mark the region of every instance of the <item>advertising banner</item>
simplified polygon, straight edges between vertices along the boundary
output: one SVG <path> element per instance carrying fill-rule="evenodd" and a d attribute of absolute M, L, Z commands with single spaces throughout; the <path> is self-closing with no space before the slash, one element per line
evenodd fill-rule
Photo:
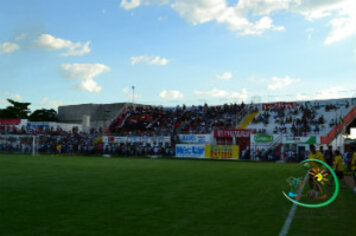
<path fill-rule="evenodd" d="M 205 145 L 199 144 L 180 144 L 176 145 L 176 157 L 180 158 L 184 157 L 197 158 L 204 158 L 205 156 Z"/>
<path fill-rule="evenodd" d="M 111 137 L 112 142 L 117 143 L 127 143 L 128 137 L 123 136 L 121 137 Z"/>
<path fill-rule="evenodd" d="M 154 140 L 159 143 L 171 143 L 171 137 L 169 136 L 156 136 L 158 137 L 153 137 L 153 141 Z"/>
<path fill-rule="evenodd" d="M 255 134 L 257 130 L 253 129 L 225 129 L 223 130 L 214 130 L 214 137 L 217 138 L 234 138 L 232 137 L 239 138 L 249 138 L 251 134 Z"/>
<path fill-rule="evenodd" d="M 0 119 L 0 126 L 15 126 L 19 127 L 22 126 L 26 126 L 27 124 L 27 119 Z"/>
<path fill-rule="evenodd" d="M 277 103 L 272 103 L 266 104 L 262 104 L 262 110 L 268 110 L 272 108 L 277 108 L 275 107 L 279 108 L 290 109 L 295 109 L 296 107 L 296 103 L 294 102 L 279 102 Z"/>
<path fill-rule="evenodd" d="M 141 136 L 132 136 L 128 137 L 124 136 L 103 136 L 103 142 L 106 143 L 114 143 L 118 144 L 125 143 L 139 143 L 143 144 L 150 143 L 171 143 L 171 139 L 170 136 L 159 136 L 155 137 Z"/>
<path fill-rule="evenodd" d="M 308 137 L 284 137 L 283 140 L 283 144 L 302 144 L 306 145 L 311 144 L 319 144 L 320 142 L 319 138 L 318 138 L 315 136 L 312 136 Z"/>
<path fill-rule="evenodd" d="M 125 142 L 121 142 L 124 143 L 126 143 L 127 139 L 127 137 L 121 137 L 107 136 L 103 136 L 103 143 L 107 144 L 108 143 L 122 143 L 118 140 L 121 138 L 125 138 Z"/>
<path fill-rule="evenodd" d="M 212 139 L 211 135 L 209 134 L 178 134 L 180 143 L 195 144 L 210 144 Z"/>
<path fill-rule="evenodd" d="M 262 134 L 253 134 L 255 135 L 251 135 L 251 145 L 258 144 L 263 145 L 267 145 L 271 144 L 275 141 L 277 137 L 276 135 Z"/>
<path fill-rule="evenodd" d="M 212 158 L 231 159 L 239 159 L 239 146 L 237 145 L 206 145 L 205 148 L 205 157 L 208 158 Z"/>
<path fill-rule="evenodd" d="M 0 119 L 0 125 L 20 125 L 21 121 L 21 119 Z"/>
<path fill-rule="evenodd" d="M 41 128 L 44 129 L 49 129 L 50 125 L 49 122 L 28 122 L 27 125 L 28 128 L 33 129 Z"/>
<path fill-rule="evenodd" d="M 131 136 L 127 138 L 128 142 L 129 143 L 148 143 L 149 139 L 147 136 Z"/>

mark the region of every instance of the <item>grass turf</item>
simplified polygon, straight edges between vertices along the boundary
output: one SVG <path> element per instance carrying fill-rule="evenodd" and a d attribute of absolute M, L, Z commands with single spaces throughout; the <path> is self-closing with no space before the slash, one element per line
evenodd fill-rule
<path fill-rule="evenodd" d="M 283 197 L 281 191 L 285 189 L 287 176 L 298 176 L 302 173 L 296 164 L 260 163 L 188 160 L 121 158 L 108 159 L 96 157 L 43 156 L 37 157 L 14 155 L 0 155 L 0 235 L 176 235 L 278 235 L 292 204 Z M 341 190 L 338 198 L 329 206 L 317 209 L 298 208 L 296 216 L 291 226 L 289 235 L 355 235 L 356 197 L 350 189 Z"/>

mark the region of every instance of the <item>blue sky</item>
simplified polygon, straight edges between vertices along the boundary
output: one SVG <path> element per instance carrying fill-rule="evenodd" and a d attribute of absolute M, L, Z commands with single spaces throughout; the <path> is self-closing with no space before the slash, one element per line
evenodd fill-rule
<path fill-rule="evenodd" d="M 215 0 L 117 0 L 87 1 L 3 0 L 0 9 L 0 107 L 6 107 L 6 97 L 33 103 L 32 108 L 53 107 L 64 104 L 125 102 L 133 100 L 131 86 L 135 86 L 135 102 L 139 103 L 172 106 L 179 104 L 222 104 L 228 102 L 272 101 L 335 98 L 356 95 L 356 0 L 243 0 L 237 1 Z"/>

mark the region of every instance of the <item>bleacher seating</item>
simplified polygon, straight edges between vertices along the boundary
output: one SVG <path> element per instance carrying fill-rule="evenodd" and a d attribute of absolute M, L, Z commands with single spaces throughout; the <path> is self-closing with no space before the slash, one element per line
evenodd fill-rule
<path fill-rule="evenodd" d="M 255 110 L 255 106 L 245 106 L 245 104 L 238 105 L 236 104 L 217 106 L 209 106 L 206 104 L 203 106 L 194 106 L 187 108 L 184 104 L 182 107 L 170 108 L 143 106 L 131 107 L 122 113 L 114 120 L 110 126 L 110 131 L 115 134 L 124 135 L 156 135 L 167 134 L 171 135 L 179 133 L 210 133 L 214 129 L 221 128 L 225 129 L 236 128 L 237 124 L 241 121 L 246 114 Z"/>
<path fill-rule="evenodd" d="M 335 124 L 341 122 L 344 117 L 351 111 L 352 107 L 350 104 L 350 99 L 336 99 L 332 100 L 323 100 L 319 101 L 297 102 L 295 104 L 295 108 L 285 108 L 281 107 L 273 108 L 261 112 L 247 128 L 250 129 L 256 129 L 258 133 L 279 134 L 283 134 L 289 136 L 308 136 L 310 135 L 323 136 L 327 135 Z"/>
<path fill-rule="evenodd" d="M 239 105 L 235 104 L 218 106 L 193 106 L 189 108 L 185 106 L 173 108 L 168 108 L 148 106 L 143 106 L 129 107 L 119 114 L 109 127 L 112 134 L 127 136 L 134 135 L 138 136 L 169 135 L 173 136 L 180 133 L 193 133 L 197 134 L 206 133 L 210 133 L 215 129 L 231 129 L 236 127 L 244 117 L 255 117 L 245 128 L 254 130 L 258 133 L 279 134 L 286 136 L 315 136 L 326 137 L 335 125 L 341 122 L 346 115 L 351 111 L 354 106 L 352 99 L 333 99 L 327 100 L 281 103 L 267 104 L 255 104 L 247 105 L 243 104 Z M 250 114 L 258 114 L 253 116 Z"/>

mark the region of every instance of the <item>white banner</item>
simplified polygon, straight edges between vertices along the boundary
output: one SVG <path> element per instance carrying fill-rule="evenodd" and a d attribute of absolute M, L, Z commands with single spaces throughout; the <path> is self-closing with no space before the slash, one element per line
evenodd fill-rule
<path fill-rule="evenodd" d="M 108 143 L 118 143 L 116 144 L 125 143 L 139 143 L 143 144 L 150 143 L 171 143 L 171 139 L 170 136 L 159 136 L 155 137 L 139 136 L 132 136 L 128 137 L 124 136 L 103 136 L 103 143 L 107 144 Z"/>
<path fill-rule="evenodd" d="M 320 137 L 315 136 L 311 136 L 309 137 L 284 137 L 283 139 L 283 143 L 286 144 L 301 144 L 305 145 L 312 144 L 320 144 Z"/>
<path fill-rule="evenodd" d="M 179 144 L 177 145 L 176 146 L 176 157 L 180 158 L 184 157 L 197 158 L 205 158 L 205 145 L 201 144 Z"/>
<path fill-rule="evenodd" d="M 212 135 L 208 134 L 179 134 L 179 140 L 181 143 L 192 144 L 211 144 L 212 140 Z"/>

